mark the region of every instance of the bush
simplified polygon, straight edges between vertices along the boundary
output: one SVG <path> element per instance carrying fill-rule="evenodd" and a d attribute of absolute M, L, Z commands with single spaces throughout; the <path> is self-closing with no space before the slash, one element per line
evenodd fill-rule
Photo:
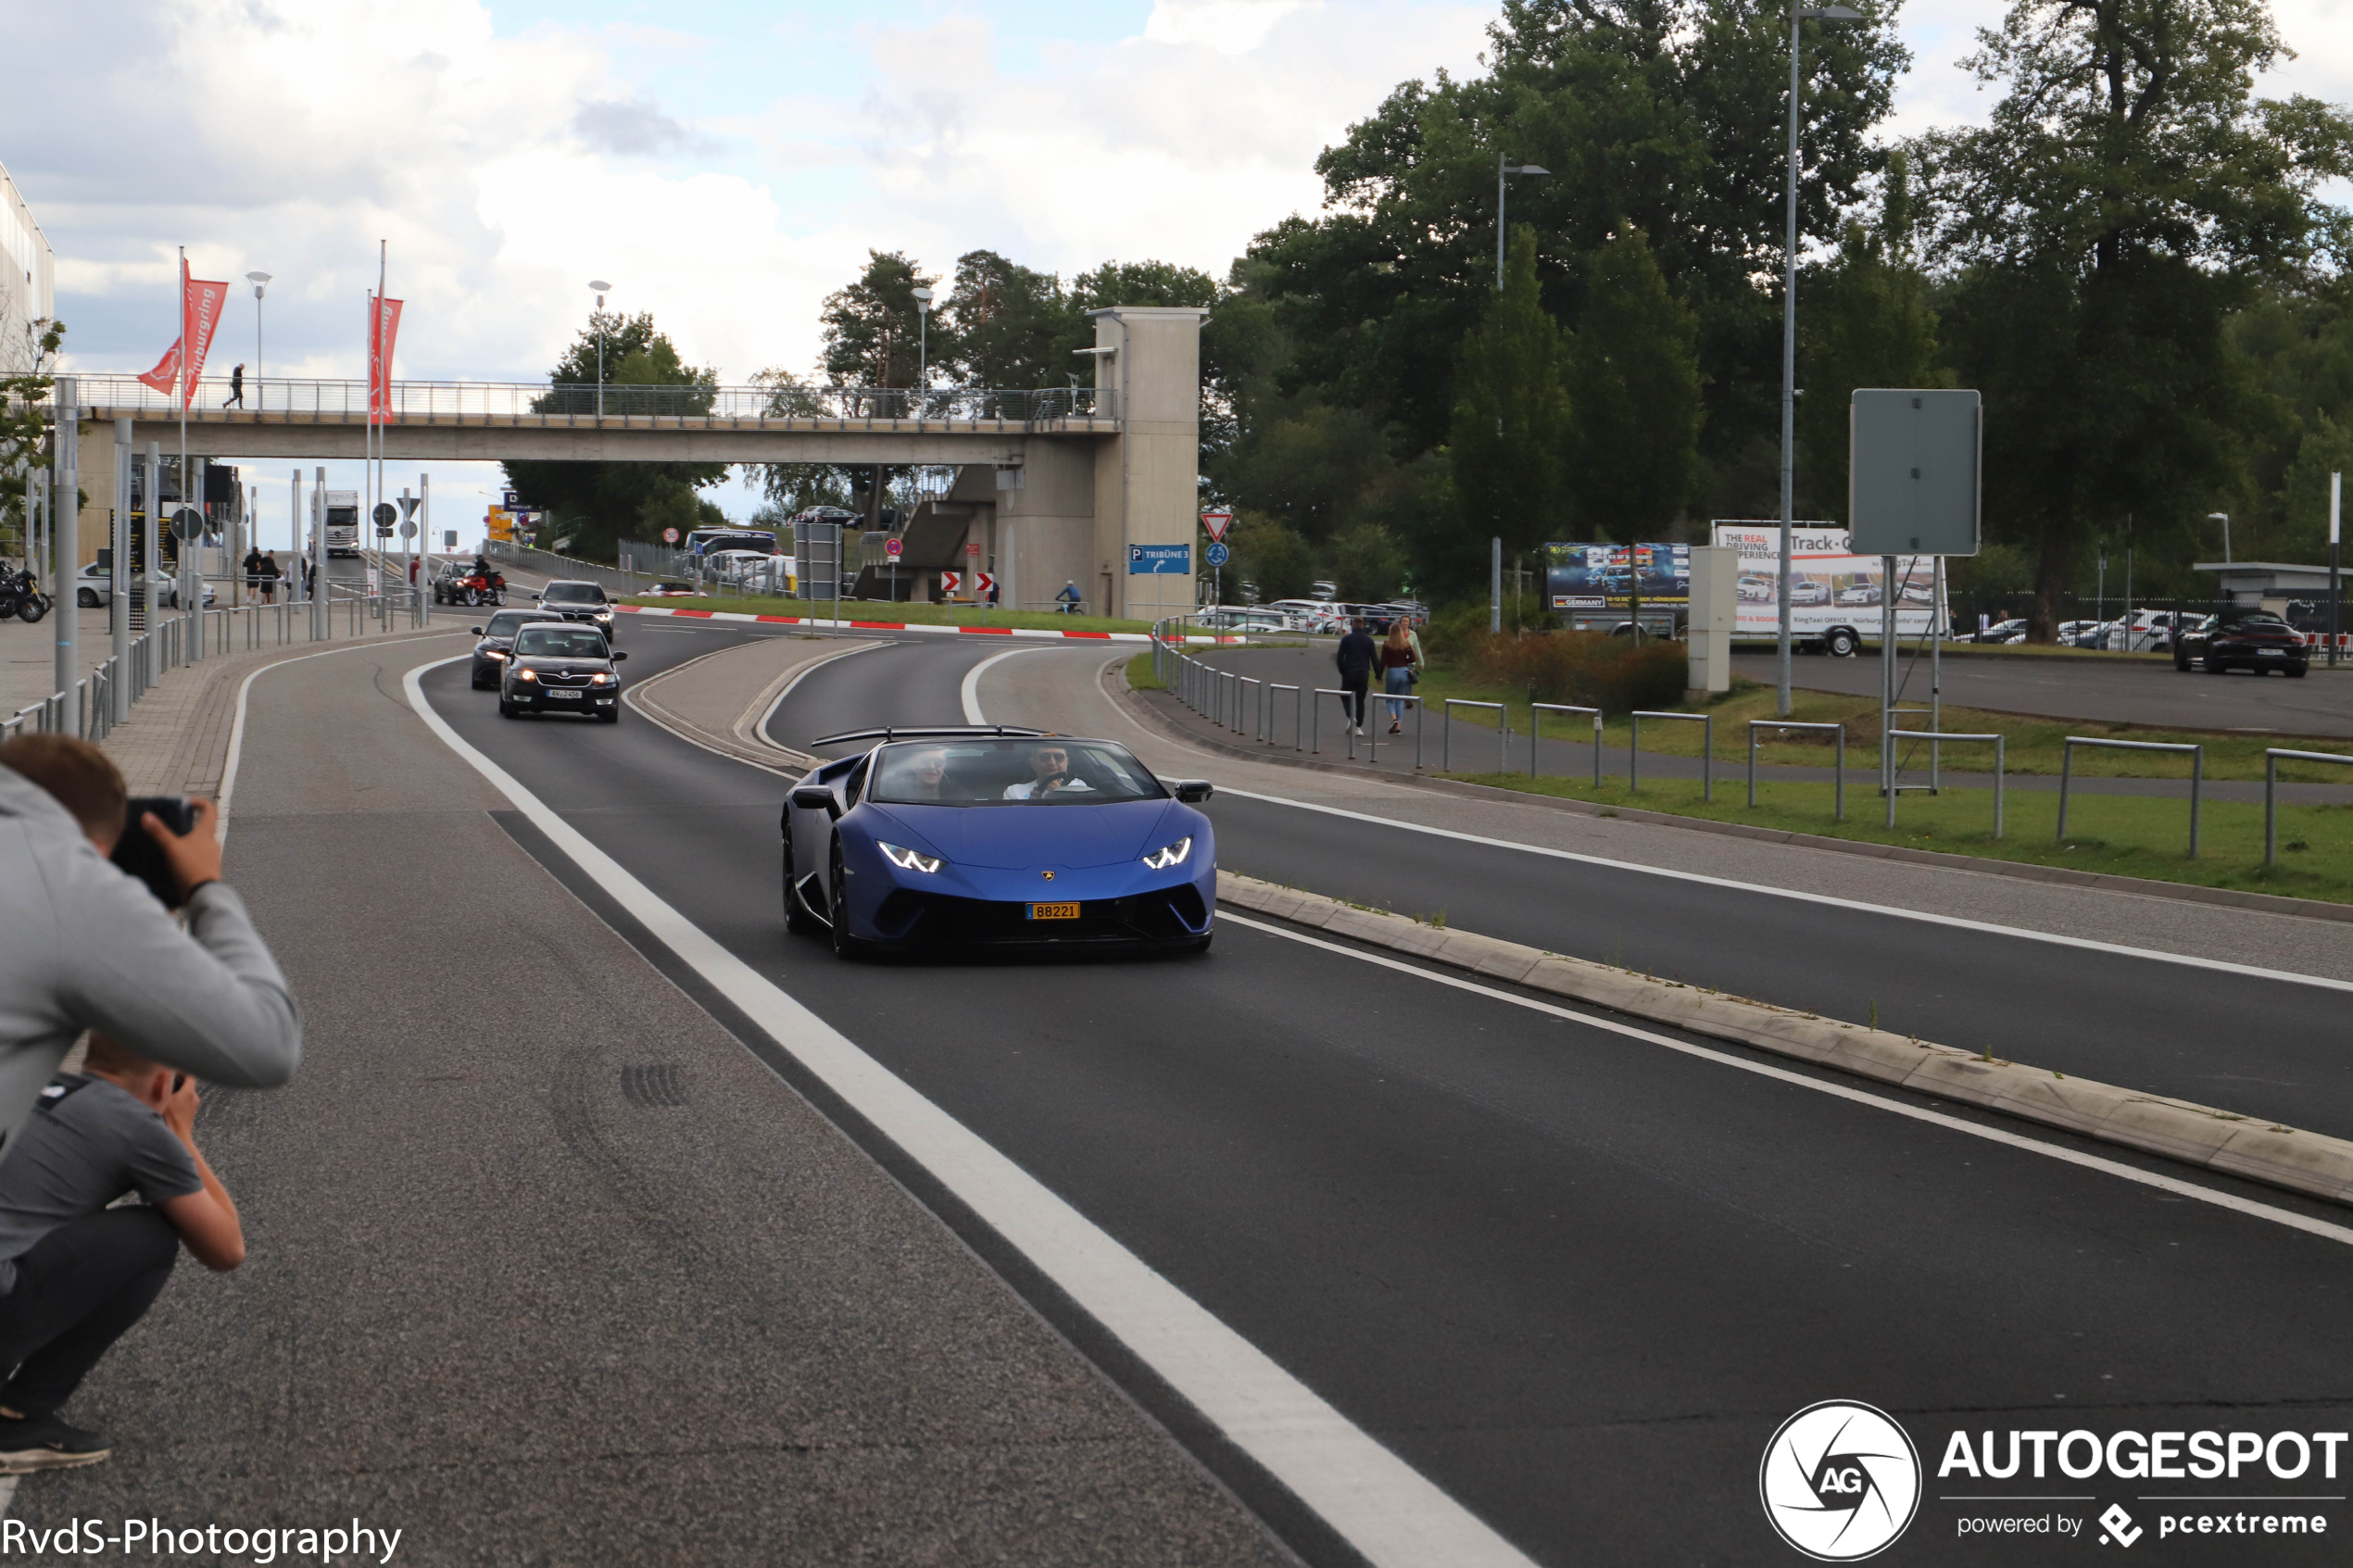
<path fill-rule="evenodd" d="M 1465 668 L 1478 683 L 1532 695 L 1536 701 L 1598 707 L 1611 713 L 1671 707 L 1680 702 L 1688 676 L 1688 650 L 1682 643 L 1653 640 L 1635 647 L 1630 639 L 1593 633 L 1563 633 L 1518 637 L 1482 633 L 1467 647 Z"/>

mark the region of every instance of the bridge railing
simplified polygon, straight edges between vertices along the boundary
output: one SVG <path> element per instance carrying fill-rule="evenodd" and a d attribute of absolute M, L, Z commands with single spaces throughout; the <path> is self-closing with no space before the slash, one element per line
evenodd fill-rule
<path fill-rule="evenodd" d="M 788 383 L 712 386 L 412 381 L 391 383 L 393 416 L 405 421 L 468 423 L 653 418 L 747 424 L 829 422 L 1021 423 L 1117 418 L 1115 388 L 1071 387 L 1022 390 L 950 387 L 917 389 Z M 365 418 L 368 403 L 366 382 L 247 377 L 237 388 L 226 377 L 201 377 L 190 414 L 217 420 L 222 411 L 301 420 Z M 81 374 L 76 379 L 81 405 L 111 412 L 168 417 L 178 413 L 177 398 L 131 375 Z"/>

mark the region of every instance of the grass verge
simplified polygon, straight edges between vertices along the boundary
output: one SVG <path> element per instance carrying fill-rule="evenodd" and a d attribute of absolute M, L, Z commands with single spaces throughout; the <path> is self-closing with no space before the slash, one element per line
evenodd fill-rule
<path fill-rule="evenodd" d="M 1132 657 L 1126 668 L 1126 679 L 1130 688 L 1137 690 L 1164 690 L 1166 685 L 1154 670 L 1154 653 L 1149 648 Z"/>
<path fill-rule="evenodd" d="M 1760 782 L 1757 808 L 1746 807 L 1744 780 L 1736 771 L 1718 780 L 1714 803 L 1705 802 L 1698 780 L 1657 780 L 1630 794 L 1623 778 L 1608 779 L 1597 789 L 1587 780 L 1460 772 L 1443 776 L 1504 789 L 1836 838 L 2175 883 L 2353 904 L 2353 805 L 2284 806 L 2279 810 L 2280 865 L 2262 864 L 2263 812 L 2259 803 L 2206 801 L 2201 810 L 2201 854 L 2196 860 L 2187 857 L 2188 813 L 2185 800 L 2090 794 L 2070 798 L 2068 838 L 2057 840 L 2056 793 L 2005 792 L 2005 837 L 1992 837 L 1992 791 L 1965 789 L 1900 797 L 1895 829 L 1888 830 L 1873 774 L 1848 778 L 1846 822 L 1832 821 L 1833 786 L 1808 782 Z"/>

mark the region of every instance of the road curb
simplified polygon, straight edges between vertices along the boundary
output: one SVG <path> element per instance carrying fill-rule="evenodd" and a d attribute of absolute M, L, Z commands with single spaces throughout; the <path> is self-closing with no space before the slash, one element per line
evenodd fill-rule
<path fill-rule="evenodd" d="M 1390 773 L 1362 766 L 1269 749 L 1254 749 L 1193 732 L 1158 710 L 1147 695 L 1128 685 L 1115 665 L 1116 682 L 1107 686 L 1139 720 L 1150 722 L 1169 738 L 1232 759 L 1266 763 L 1385 782 L 1406 788 L 1528 805 L 1585 817 L 1611 817 L 1629 822 L 1900 862 L 1967 871 L 2055 885 L 2076 886 L 2342 923 L 2353 923 L 2353 904 L 2182 884 L 1872 843 L 1597 803 L 1442 778 Z"/>
<path fill-rule="evenodd" d="M 1653 977 L 1419 921 L 1219 870 L 1218 898 L 1224 904 L 1448 966 L 1881 1082 L 1933 1095 L 2221 1173 L 2342 1203 L 2353 1205 L 2353 1142 L 2223 1110 L 2132 1090 Z"/>

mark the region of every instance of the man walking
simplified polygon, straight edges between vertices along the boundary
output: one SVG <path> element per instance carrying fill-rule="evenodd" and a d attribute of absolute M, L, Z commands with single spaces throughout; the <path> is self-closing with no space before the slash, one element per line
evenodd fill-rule
<path fill-rule="evenodd" d="M 1340 642 L 1334 657 L 1341 688 L 1349 695 L 1342 700 L 1356 734 L 1363 734 L 1370 677 L 1377 655 L 1377 646 L 1365 631 L 1363 617 L 1353 617 L 1349 631 Z"/>
<path fill-rule="evenodd" d="M 231 378 L 231 390 L 229 397 L 224 400 L 223 408 L 244 406 L 243 386 L 245 366 L 240 362 L 233 368 Z"/>
<path fill-rule="evenodd" d="M 262 558 L 258 547 L 250 548 L 241 564 L 245 575 L 248 599 L 258 598 L 262 583 Z"/>
<path fill-rule="evenodd" d="M 275 590 L 283 574 L 273 550 L 264 552 L 260 568 L 260 585 L 263 603 L 274 603 Z"/>

